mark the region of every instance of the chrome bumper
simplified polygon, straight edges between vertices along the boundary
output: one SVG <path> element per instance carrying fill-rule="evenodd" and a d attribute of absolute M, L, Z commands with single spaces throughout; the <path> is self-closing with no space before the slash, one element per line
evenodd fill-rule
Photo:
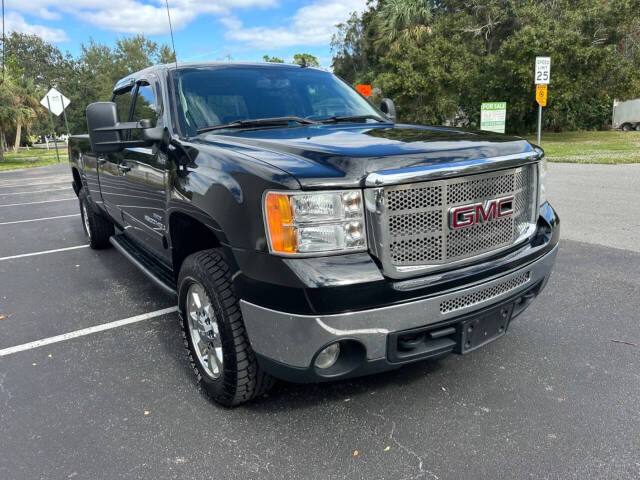
<path fill-rule="evenodd" d="M 289 366 L 307 369 L 317 351 L 329 343 L 342 339 L 351 339 L 360 342 L 366 348 L 366 359 L 372 361 L 386 358 L 387 334 L 394 332 L 429 325 L 485 308 L 517 294 L 541 282 L 546 283 L 552 269 L 558 249 L 557 245 L 552 251 L 533 262 L 503 275 L 490 278 L 478 283 L 419 300 L 380 308 L 337 314 L 315 316 L 294 314 L 272 310 L 241 300 L 241 308 L 246 328 L 253 350 L 260 355 Z"/>

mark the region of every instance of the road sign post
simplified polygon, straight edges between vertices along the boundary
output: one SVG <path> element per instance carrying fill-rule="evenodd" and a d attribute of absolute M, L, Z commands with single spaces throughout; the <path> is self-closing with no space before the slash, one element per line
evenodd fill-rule
<path fill-rule="evenodd" d="M 53 140 L 56 153 L 57 163 L 58 161 L 59 164 L 60 160 L 57 143 L 55 136 L 55 128 L 52 115 L 51 106 L 49 98 L 49 96 L 44 97 L 46 98 L 47 105 L 49 112 L 49 117 L 53 136 Z"/>
<path fill-rule="evenodd" d="M 65 125 L 68 138 L 70 135 L 65 109 L 70 104 L 70 100 L 57 90 L 55 88 L 51 88 L 40 102 L 42 105 L 48 109 L 52 132 L 55 137 L 55 128 L 53 120 L 52 113 L 58 116 L 63 113 Z M 57 161 L 60 161 L 56 139 L 54 138 L 54 145 L 55 145 Z"/>
<path fill-rule="evenodd" d="M 67 137 L 70 137 L 70 133 L 67 119 L 66 114 L 66 110 L 67 109 L 63 108 L 63 116 L 67 133 Z M 62 94 L 60 97 L 60 102 L 63 102 L 62 98 Z M 68 138 L 67 141 L 68 143 Z"/>
<path fill-rule="evenodd" d="M 538 120 L 537 143 L 539 146 L 541 143 L 542 111 L 543 106 L 546 106 L 547 100 L 547 87 L 550 81 L 550 64 L 551 62 L 550 57 L 536 57 L 535 66 L 535 73 L 534 77 L 536 86 L 536 99 L 539 105 L 538 112 Z"/>

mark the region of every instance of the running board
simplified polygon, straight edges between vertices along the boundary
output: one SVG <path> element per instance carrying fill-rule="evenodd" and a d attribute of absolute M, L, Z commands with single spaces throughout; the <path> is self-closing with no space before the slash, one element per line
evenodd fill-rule
<path fill-rule="evenodd" d="M 148 254 L 138 247 L 123 234 L 112 235 L 109 240 L 112 245 L 158 286 L 168 293 L 173 295 L 177 295 L 174 278 L 172 272 L 168 269 L 159 264 Z"/>

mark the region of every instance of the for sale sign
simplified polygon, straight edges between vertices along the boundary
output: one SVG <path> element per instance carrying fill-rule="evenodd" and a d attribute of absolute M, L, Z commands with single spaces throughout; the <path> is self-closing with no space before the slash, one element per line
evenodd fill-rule
<path fill-rule="evenodd" d="M 506 102 L 486 102 L 481 104 L 481 119 L 480 130 L 489 131 L 499 133 L 505 133 L 506 117 Z"/>

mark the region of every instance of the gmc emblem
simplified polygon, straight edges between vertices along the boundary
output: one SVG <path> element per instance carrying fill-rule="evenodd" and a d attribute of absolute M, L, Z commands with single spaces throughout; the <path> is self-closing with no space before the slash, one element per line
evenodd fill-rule
<path fill-rule="evenodd" d="M 453 207 L 449 209 L 449 228 L 452 230 L 471 226 L 509 216 L 514 214 L 514 196 L 509 196 L 496 199 L 488 200 L 482 203 Z"/>

